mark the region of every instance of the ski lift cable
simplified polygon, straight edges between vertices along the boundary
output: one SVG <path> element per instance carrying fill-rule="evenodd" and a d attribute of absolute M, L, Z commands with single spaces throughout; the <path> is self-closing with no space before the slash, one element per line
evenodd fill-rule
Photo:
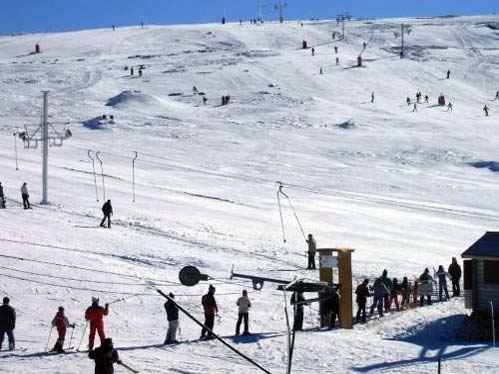
<path fill-rule="evenodd" d="M 286 241 L 284 234 L 284 227 L 282 214 L 280 198 L 279 195 L 283 195 L 287 200 L 298 225 L 305 241 L 307 241 L 306 235 L 303 228 L 295 209 L 289 196 L 283 191 L 284 185 L 283 183 L 278 181 L 279 187 L 277 194 L 280 213 L 281 219 L 281 227 L 282 225 L 284 244 Z"/>

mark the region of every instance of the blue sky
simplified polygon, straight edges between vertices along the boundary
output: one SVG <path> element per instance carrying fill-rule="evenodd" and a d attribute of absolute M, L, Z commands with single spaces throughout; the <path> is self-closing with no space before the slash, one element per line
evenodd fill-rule
<path fill-rule="evenodd" d="M 107 27 L 114 23 L 118 26 L 135 25 L 142 21 L 152 24 L 169 24 L 217 22 L 223 14 L 230 20 L 248 19 L 257 16 L 257 0 L 85 0 L 2 0 L 0 6 L 0 33 L 60 31 Z M 499 0 L 420 0 L 416 1 L 394 0 L 287 0 L 288 5 L 285 14 L 288 19 L 330 18 L 347 9 L 353 17 L 390 17 L 423 16 L 455 14 L 463 15 L 499 13 Z M 266 9 L 266 18 L 276 19 L 278 13 L 272 9 L 277 0 L 264 0 L 260 2 L 269 4 Z"/>

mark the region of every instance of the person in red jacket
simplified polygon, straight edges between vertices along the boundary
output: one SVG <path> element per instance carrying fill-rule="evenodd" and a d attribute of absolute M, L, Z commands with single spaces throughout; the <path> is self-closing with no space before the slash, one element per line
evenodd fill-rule
<path fill-rule="evenodd" d="M 89 351 L 93 350 L 96 332 L 98 333 L 101 343 L 101 345 L 106 338 L 104 330 L 104 319 L 103 317 L 108 315 L 109 311 L 109 304 L 105 304 L 105 308 L 99 305 L 99 298 L 93 297 L 92 300 L 92 305 L 86 310 L 85 314 L 85 318 L 90 324 L 89 347 Z"/>
<path fill-rule="evenodd" d="M 68 319 L 65 315 L 63 306 L 58 308 L 58 311 L 52 321 L 52 326 L 57 328 L 58 333 L 58 337 L 57 341 L 52 350 L 61 353 L 65 353 L 63 348 L 67 329 L 69 327 L 75 328 L 75 323 L 71 324 Z"/>
<path fill-rule="evenodd" d="M 213 331 L 214 325 L 214 320 L 215 316 L 218 312 L 218 307 L 216 301 L 214 297 L 215 291 L 215 287 L 210 284 L 208 293 L 202 297 L 202 304 L 204 309 L 205 319 L 204 325 Z M 213 334 L 203 327 L 200 339 L 213 339 Z"/>

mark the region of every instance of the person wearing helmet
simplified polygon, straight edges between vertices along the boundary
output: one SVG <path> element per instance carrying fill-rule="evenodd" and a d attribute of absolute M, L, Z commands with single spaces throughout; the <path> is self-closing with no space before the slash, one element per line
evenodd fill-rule
<path fill-rule="evenodd" d="M 104 316 L 107 316 L 109 312 L 109 304 L 105 304 L 105 308 L 99 305 L 99 298 L 95 297 L 92 297 L 92 305 L 87 309 L 85 313 L 85 317 L 86 321 L 90 323 L 89 346 L 89 351 L 93 350 L 96 332 L 98 333 L 101 343 L 106 339 L 104 328 Z"/>
<path fill-rule="evenodd" d="M 214 286 L 210 284 L 208 293 L 202 297 L 202 303 L 204 311 L 205 319 L 204 325 L 209 329 L 203 327 L 200 339 L 213 339 L 213 335 L 211 331 L 213 331 L 214 325 L 214 320 L 215 316 L 218 312 L 218 307 L 214 295 L 216 290 Z"/>
<path fill-rule="evenodd" d="M 236 303 L 238 307 L 238 318 L 236 326 L 236 336 L 240 335 L 240 327 L 243 320 L 244 320 L 244 328 L 243 335 L 249 335 L 249 310 L 251 307 L 251 302 L 249 298 L 246 290 L 242 290 L 242 296 L 238 298 Z"/>
<path fill-rule="evenodd" d="M 61 305 L 58 309 L 58 311 L 52 321 L 52 326 L 57 328 L 58 334 L 58 338 L 52 350 L 61 353 L 65 352 L 63 348 L 67 329 L 67 327 L 75 328 L 75 323 L 71 324 L 66 316 L 64 312 L 65 310 Z"/>
<path fill-rule="evenodd" d="M 113 342 L 111 338 L 106 338 L 101 344 L 101 346 L 92 351 L 91 349 L 89 352 L 89 358 L 95 360 L 95 374 L 114 374 L 114 363 L 122 364 L 117 351 L 114 347 Z"/>

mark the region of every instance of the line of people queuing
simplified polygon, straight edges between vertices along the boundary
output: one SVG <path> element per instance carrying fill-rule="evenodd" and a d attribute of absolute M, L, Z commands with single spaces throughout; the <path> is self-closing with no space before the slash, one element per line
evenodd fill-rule
<path fill-rule="evenodd" d="M 356 296 L 356 302 L 358 306 L 356 317 L 356 322 L 366 322 L 367 314 L 366 310 L 368 298 L 372 296 L 373 300 L 369 312 L 372 317 L 376 309 L 380 318 L 386 313 L 390 312 L 393 305 L 397 311 L 411 307 L 422 306 L 426 304 L 431 305 L 434 292 L 434 285 L 436 281 L 430 274 L 429 268 L 426 268 L 422 274 L 416 279 L 414 283 L 409 282 L 408 277 L 403 277 L 401 282 L 396 278 L 389 279 L 388 275 L 388 271 L 385 269 L 380 277 L 376 278 L 372 286 L 369 286 L 369 279 L 365 279 L 362 283 L 358 285 L 355 292 Z M 452 283 L 452 293 L 454 297 L 460 296 L 460 281 L 462 274 L 461 266 L 458 264 L 457 259 L 453 257 L 452 262 L 449 266 L 447 272 L 441 264 L 435 274 L 435 276 L 438 280 L 438 300 L 441 301 L 450 299 L 447 282 L 449 278 Z M 411 294 L 414 299 L 411 304 Z M 399 303 L 399 295 L 401 298 Z"/>

